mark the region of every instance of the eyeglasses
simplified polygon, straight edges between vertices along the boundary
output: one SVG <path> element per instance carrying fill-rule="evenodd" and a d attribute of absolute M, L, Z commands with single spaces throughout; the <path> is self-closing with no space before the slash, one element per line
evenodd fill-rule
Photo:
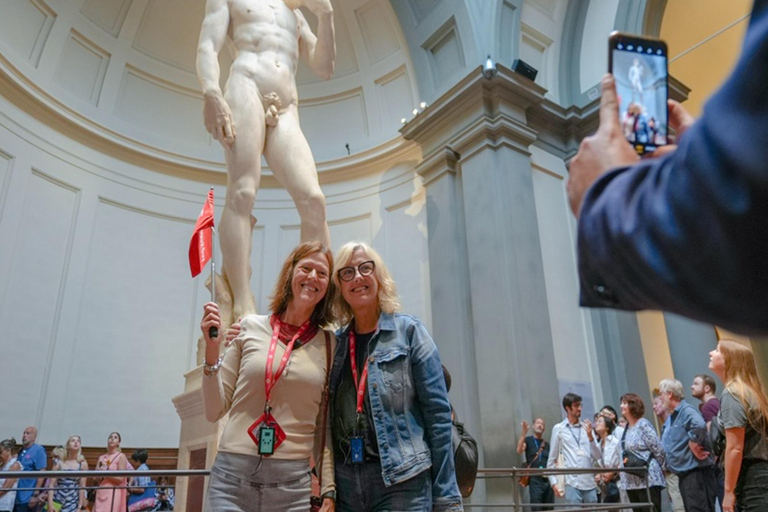
<path fill-rule="evenodd" d="M 338 277 L 343 281 L 347 282 L 352 281 L 355 277 L 357 272 L 359 272 L 361 276 L 367 276 L 372 274 L 375 269 L 375 262 L 369 260 L 360 264 L 356 267 L 350 266 L 339 269 L 337 273 Z"/>

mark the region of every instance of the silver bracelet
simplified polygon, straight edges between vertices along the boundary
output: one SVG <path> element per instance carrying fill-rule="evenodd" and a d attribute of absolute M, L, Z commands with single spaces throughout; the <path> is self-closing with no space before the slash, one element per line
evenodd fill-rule
<path fill-rule="evenodd" d="M 204 362 L 204 374 L 207 376 L 211 376 L 218 372 L 222 365 L 223 359 L 222 357 L 219 357 L 218 361 L 212 366 Z"/>

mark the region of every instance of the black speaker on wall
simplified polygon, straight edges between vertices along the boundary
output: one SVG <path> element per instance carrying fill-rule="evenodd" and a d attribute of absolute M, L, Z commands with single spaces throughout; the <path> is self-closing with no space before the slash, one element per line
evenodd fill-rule
<path fill-rule="evenodd" d="M 534 82 L 538 72 L 539 71 L 534 68 L 520 59 L 515 59 L 512 65 L 511 69 L 516 72 L 524 76 Z"/>

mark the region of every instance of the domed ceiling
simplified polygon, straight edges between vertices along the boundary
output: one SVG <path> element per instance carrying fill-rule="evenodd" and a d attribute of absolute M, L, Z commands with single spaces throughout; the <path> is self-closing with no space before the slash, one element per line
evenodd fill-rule
<path fill-rule="evenodd" d="M 202 100 L 195 72 L 196 48 L 206 0 L 3 0 L 3 14 L 0 18 L 0 69 L 39 101 L 87 129 L 118 144 L 208 169 L 223 169 L 222 148 L 206 132 L 202 123 Z M 397 137 L 401 118 L 407 116 L 419 100 L 407 47 L 395 14 L 387 0 L 334 0 L 337 53 L 335 77 L 323 82 L 302 64 L 298 73 L 301 123 L 317 161 L 332 161 L 389 144 Z M 231 41 L 220 57 L 223 84 L 226 79 L 232 51 Z M 305 15 L 314 30 L 316 18 L 306 10 Z"/>

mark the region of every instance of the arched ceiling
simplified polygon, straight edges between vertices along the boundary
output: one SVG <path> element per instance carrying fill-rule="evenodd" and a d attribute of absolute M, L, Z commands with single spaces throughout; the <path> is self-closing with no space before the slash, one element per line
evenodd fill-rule
<path fill-rule="evenodd" d="M 103 136 L 136 149 L 156 153 L 203 168 L 223 168 L 222 148 L 204 130 L 202 119 L 202 100 L 195 72 L 196 48 L 206 0 L 4 0 L 0 22 L 0 68 L 31 94 L 62 115 Z M 401 118 L 407 115 L 419 101 L 407 48 L 395 14 L 388 0 L 334 0 L 337 54 L 335 77 L 323 82 L 302 64 L 298 74 L 302 126 L 318 162 L 339 160 L 353 154 L 391 145 L 397 137 Z M 232 52 L 224 50 L 221 55 L 222 83 L 226 80 Z M 305 15 L 314 30 L 316 18 L 306 10 Z"/>

